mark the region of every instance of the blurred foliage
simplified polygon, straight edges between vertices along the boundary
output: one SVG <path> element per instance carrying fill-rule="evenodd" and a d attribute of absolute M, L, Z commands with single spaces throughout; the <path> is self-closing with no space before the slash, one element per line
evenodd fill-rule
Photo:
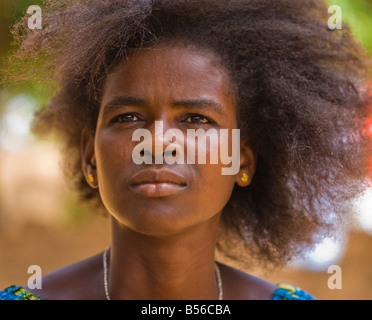
<path fill-rule="evenodd" d="M 32 5 L 41 5 L 44 0 L 0 0 L 0 67 L 4 65 L 8 56 L 11 54 L 13 47 L 13 39 L 9 28 L 22 17 L 26 14 L 28 7 Z M 6 101 L 7 101 L 16 95 L 21 94 L 25 94 L 30 96 L 37 101 L 37 105 L 46 104 L 50 97 L 50 93 L 52 92 L 52 88 L 48 88 L 35 81 L 33 82 L 22 83 L 15 85 L 4 85 L 2 87 L 0 81 L 0 116 Z"/>
<path fill-rule="evenodd" d="M 329 5 L 338 5 L 342 10 L 343 20 L 349 23 L 356 38 L 360 40 L 366 49 L 372 54 L 372 0 L 328 0 Z"/>

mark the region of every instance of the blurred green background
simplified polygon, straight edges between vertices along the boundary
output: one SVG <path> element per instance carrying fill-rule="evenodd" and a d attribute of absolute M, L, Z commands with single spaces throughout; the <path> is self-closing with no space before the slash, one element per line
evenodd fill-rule
<path fill-rule="evenodd" d="M 328 0 L 329 5 L 338 5 L 342 10 L 343 16 L 343 20 L 349 23 L 352 28 L 354 34 L 362 43 L 367 50 L 372 54 L 372 0 Z"/>
<path fill-rule="evenodd" d="M 0 86 L 0 275 L 0 289 L 10 284 L 23 285 L 27 279 L 27 267 L 32 264 L 39 264 L 47 272 L 94 254 L 109 244 L 108 220 L 102 217 L 90 214 L 85 206 L 77 204 L 76 196 L 67 189 L 58 166 L 59 156 L 53 142 L 44 142 L 38 141 L 30 135 L 30 125 L 34 110 L 48 101 L 51 88 L 47 88 L 35 81 L 14 86 L 6 85 Z M 369 202 L 363 200 L 363 212 L 349 232 L 345 233 L 338 244 L 328 239 L 316 248 L 307 261 L 299 261 L 285 270 L 267 275 L 257 269 L 256 273 L 273 282 L 281 281 L 295 284 L 305 289 L 321 299 L 372 299 L 372 253 L 370 249 L 372 242 L 372 193 L 369 193 Z M 372 0 L 330 0 L 328 4 L 341 6 L 343 20 L 351 25 L 354 35 L 372 55 Z M 10 54 L 12 38 L 8 28 L 24 14 L 30 5 L 41 5 L 43 1 L 33 0 L 0 0 L 0 58 L 4 59 Z M 338 264 L 342 266 L 344 283 L 342 290 L 330 290 L 327 286 L 327 267 L 332 264 Z"/>

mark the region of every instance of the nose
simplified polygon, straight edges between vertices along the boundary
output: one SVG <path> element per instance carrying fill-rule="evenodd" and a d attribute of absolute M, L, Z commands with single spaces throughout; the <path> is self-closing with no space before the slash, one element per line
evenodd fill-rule
<path fill-rule="evenodd" d="M 147 129 L 151 134 L 151 140 L 144 143 L 145 147 L 141 152 L 141 156 L 145 158 L 151 157 L 151 163 L 159 164 L 163 164 L 165 159 L 166 163 L 170 164 L 179 163 L 184 156 L 184 137 L 182 131 L 176 128 L 171 127 L 171 126 L 168 122 L 163 120 L 158 120 L 160 121 L 155 121 L 150 124 Z"/>

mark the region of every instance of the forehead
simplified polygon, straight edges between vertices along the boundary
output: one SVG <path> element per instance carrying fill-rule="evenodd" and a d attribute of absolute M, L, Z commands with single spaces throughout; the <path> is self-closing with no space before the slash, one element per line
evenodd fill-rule
<path fill-rule="evenodd" d="M 113 72 L 108 77 L 105 86 L 103 99 L 108 98 L 113 95 L 126 94 L 142 97 L 147 99 L 166 98 L 176 99 L 187 96 L 213 96 L 218 99 L 222 100 L 233 97 L 232 88 L 228 74 L 213 54 L 207 53 L 184 47 L 160 47 L 141 49 L 135 51 L 114 68 Z"/>

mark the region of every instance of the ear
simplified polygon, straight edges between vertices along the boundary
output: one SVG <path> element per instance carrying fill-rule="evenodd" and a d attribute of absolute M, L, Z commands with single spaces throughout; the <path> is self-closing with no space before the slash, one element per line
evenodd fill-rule
<path fill-rule="evenodd" d="M 235 179 L 235 181 L 240 187 L 244 187 L 249 186 L 251 182 L 256 169 L 257 155 L 256 148 L 253 147 L 253 143 L 249 142 L 249 140 L 244 140 L 240 142 L 240 169 Z"/>
<path fill-rule="evenodd" d="M 88 184 L 93 188 L 98 188 L 97 174 L 96 165 L 96 161 L 94 147 L 94 135 L 90 134 L 84 129 L 82 133 L 81 144 L 81 149 L 82 169 L 85 177 Z"/>

